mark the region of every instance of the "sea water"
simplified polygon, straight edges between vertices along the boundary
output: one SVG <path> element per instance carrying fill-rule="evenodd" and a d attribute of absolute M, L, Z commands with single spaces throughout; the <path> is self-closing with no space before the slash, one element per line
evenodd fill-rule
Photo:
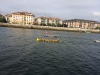
<path fill-rule="evenodd" d="M 94 43 L 93 39 L 100 39 L 100 34 L 96 34 L 92 33 L 88 34 L 86 33 L 72 32 L 56 31 L 44 30 L 28 29 L 14 28 L 4 27 L 0 27 L 0 75 L 100 75 L 100 43 Z M 58 38 L 63 42 L 59 43 L 42 42 L 38 42 L 37 43 L 36 38 L 42 38 L 45 36 L 43 35 L 48 35 L 52 38 L 54 38 L 50 36 L 54 35 L 58 35 L 59 36 Z"/>

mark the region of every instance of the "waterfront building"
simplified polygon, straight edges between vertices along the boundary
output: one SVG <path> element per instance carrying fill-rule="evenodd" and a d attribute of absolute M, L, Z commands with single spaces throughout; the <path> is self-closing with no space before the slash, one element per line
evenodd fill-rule
<path fill-rule="evenodd" d="M 100 22 L 98 22 L 97 27 L 100 27 Z"/>
<path fill-rule="evenodd" d="M 27 25 L 33 25 L 34 23 L 34 18 L 35 18 L 34 14 L 26 12 L 13 12 L 15 13 L 5 15 L 5 17 L 8 23 L 13 24 Z"/>
<path fill-rule="evenodd" d="M 58 18 L 54 18 L 41 16 L 42 17 L 38 17 L 36 20 L 37 25 L 53 25 L 57 26 L 59 24 L 63 25 L 62 24 L 62 20 Z"/>
<path fill-rule="evenodd" d="M 94 29 L 98 26 L 100 26 L 100 23 L 96 21 L 87 20 L 79 19 L 72 19 L 68 20 L 64 20 L 63 23 L 63 24 L 70 28 L 77 28 L 90 29 Z"/>
<path fill-rule="evenodd" d="M 12 21 L 12 15 L 10 14 L 9 14 L 5 15 L 5 16 L 7 23 L 10 23 L 11 25 Z"/>

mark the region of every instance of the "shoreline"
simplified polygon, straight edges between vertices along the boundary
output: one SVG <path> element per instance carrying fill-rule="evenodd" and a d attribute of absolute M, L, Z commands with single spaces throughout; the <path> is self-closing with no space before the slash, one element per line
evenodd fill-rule
<path fill-rule="evenodd" d="M 100 30 L 86 29 L 74 28 L 70 28 L 60 27 L 56 27 L 46 26 L 32 25 L 20 25 L 14 24 L 4 23 L 0 23 L 0 27 L 7 27 L 20 28 L 31 29 L 35 29 L 48 30 L 52 30 L 59 31 L 63 31 L 76 32 L 84 32 L 85 34 L 85 31 L 88 31 L 92 33 L 100 33 Z"/>

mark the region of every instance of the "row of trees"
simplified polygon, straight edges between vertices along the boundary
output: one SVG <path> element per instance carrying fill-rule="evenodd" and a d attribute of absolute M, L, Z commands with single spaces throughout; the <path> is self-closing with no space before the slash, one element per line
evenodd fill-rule
<path fill-rule="evenodd" d="M 44 24 L 39 24 L 42 26 L 47 26 L 58 27 L 67 27 L 67 25 L 66 24 L 62 24 L 58 23 L 56 26 L 53 22 L 52 24 L 48 23 L 46 24 L 48 25 Z"/>
<path fill-rule="evenodd" d="M 56 24 L 52 23 L 51 25 L 51 23 L 47 23 L 47 26 L 59 27 L 63 27 L 62 26 L 60 23 Z"/>
<path fill-rule="evenodd" d="M 52 23 L 51 25 L 51 23 L 47 23 L 47 25 L 43 23 L 39 24 L 42 26 L 47 26 L 58 27 L 67 27 L 67 25 L 65 24 L 59 24 L 61 23 L 56 24 Z M 38 24 L 37 23 L 37 25 L 38 25 Z"/>

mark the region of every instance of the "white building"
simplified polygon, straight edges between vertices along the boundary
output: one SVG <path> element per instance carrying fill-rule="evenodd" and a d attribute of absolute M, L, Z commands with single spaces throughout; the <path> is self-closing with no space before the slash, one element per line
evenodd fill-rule
<path fill-rule="evenodd" d="M 33 25 L 34 23 L 34 18 L 35 18 L 34 14 L 26 12 L 15 12 L 11 14 L 7 14 L 5 17 L 8 23 L 14 24 L 27 25 Z"/>
<path fill-rule="evenodd" d="M 58 18 L 54 18 L 41 16 L 42 17 L 38 17 L 36 20 L 37 24 L 39 25 L 43 24 L 47 25 L 49 24 L 47 23 L 56 25 L 61 24 L 62 26 L 62 20 Z"/>

